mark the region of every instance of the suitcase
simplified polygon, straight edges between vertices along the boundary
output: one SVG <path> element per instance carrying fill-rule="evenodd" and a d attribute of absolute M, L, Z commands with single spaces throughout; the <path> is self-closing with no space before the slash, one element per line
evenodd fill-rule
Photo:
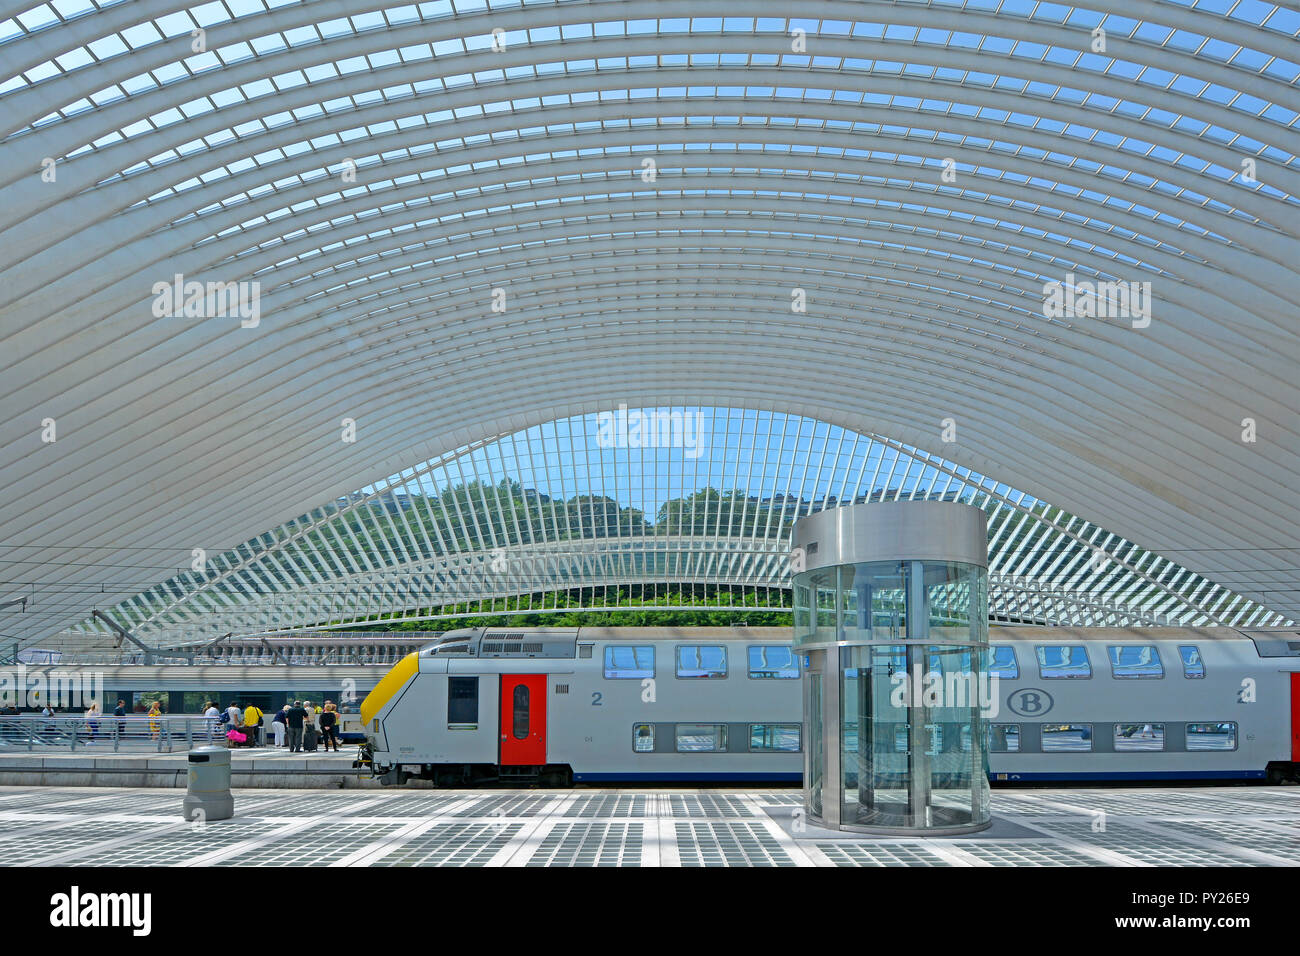
<path fill-rule="evenodd" d="M 317 749 L 318 739 L 318 734 L 315 724 L 305 726 L 304 734 L 303 750 L 314 753 Z"/>

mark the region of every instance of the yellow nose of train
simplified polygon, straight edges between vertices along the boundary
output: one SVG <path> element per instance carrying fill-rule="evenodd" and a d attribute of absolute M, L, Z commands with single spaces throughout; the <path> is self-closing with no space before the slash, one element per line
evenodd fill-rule
<path fill-rule="evenodd" d="M 403 687 L 418 673 L 418 653 L 412 652 L 399 661 L 379 682 L 366 697 L 361 704 L 360 713 L 363 729 L 369 729 L 372 720 L 394 696 Z"/>

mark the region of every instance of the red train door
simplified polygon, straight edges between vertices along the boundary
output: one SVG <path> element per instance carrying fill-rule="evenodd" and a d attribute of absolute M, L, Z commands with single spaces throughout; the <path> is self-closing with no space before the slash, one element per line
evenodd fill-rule
<path fill-rule="evenodd" d="M 546 675 L 501 675 L 500 754 L 499 763 L 504 766 L 540 766 L 546 764 Z"/>
<path fill-rule="evenodd" d="M 1292 672 L 1291 677 L 1291 743 L 1292 747 L 1291 758 L 1292 762 L 1300 762 L 1300 672 Z"/>

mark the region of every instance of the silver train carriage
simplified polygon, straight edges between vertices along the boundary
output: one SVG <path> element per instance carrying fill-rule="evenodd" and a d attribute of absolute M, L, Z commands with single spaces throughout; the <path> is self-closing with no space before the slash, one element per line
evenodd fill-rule
<path fill-rule="evenodd" d="M 800 782 L 804 753 L 802 676 L 807 661 L 792 650 L 787 628 L 581 628 L 459 629 L 398 663 L 363 701 L 359 713 L 368 739 L 361 758 L 384 783 L 399 784 L 416 777 L 447 785 L 513 780 L 558 785 L 574 782 Z M 1096 780 L 1297 779 L 1300 772 L 1300 634 L 1292 630 L 1239 631 L 1227 628 L 1049 628 L 992 626 L 986 671 L 988 690 L 977 725 L 930 724 L 929 747 L 933 753 L 969 748 L 971 732 L 986 734 L 991 781 Z M 906 770 L 908 734 L 877 723 L 870 731 L 875 771 Z M 884 647 L 873 654 L 873 666 L 845 679 L 878 681 L 881 691 L 901 681 L 901 654 Z M 858 722 L 850 712 L 844 726 L 845 767 L 855 766 Z"/>

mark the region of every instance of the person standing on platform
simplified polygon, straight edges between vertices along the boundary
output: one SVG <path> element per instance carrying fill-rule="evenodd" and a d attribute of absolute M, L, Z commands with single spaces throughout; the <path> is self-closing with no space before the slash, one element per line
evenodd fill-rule
<path fill-rule="evenodd" d="M 220 717 L 221 713 L 214 701 L 207 701 L 205 705 L 203 716 L 208 721 L 209 739 L 215 739 L 220 731 Z"/>
<path fill-rule="evenodd" d="M 260 746 L 262 742 L 261 735 L 261 725 L 265 715 L 257 706 L 250 702 L 244 712 L 244 731 L 248 736 L 248 742 L 250 746 Z"/>
<path fill-rule="evenodd" d="M 322 712 L 319 717 L 320 730 L 322 737 L 324 751 L 328 752 L 332 741 L 334 753 L 339 751 L 337 734 L 338 716 L 335 704 L 331 701 L 326 701 Z"/>
<path fill-rule="evenodd" d="M 286 711 L 291 705 L 287 703 L 274 714 L 271 725 L 275 748 L 282 748 L 285 746 L 286 730 Z"/>
<path fill-rule="evenodd" d="M 119 699 L 114 710 L 114 716 L 118 718 L 124 718 L 126 714 L 125 700 Z M 124 719 L 117 720 L 117 734 L 119 739 L 125 736 L 126 730 L 126 723 Z"/>
<path fill-rule="evenodd" d="M 286 720 L 291 754 L 301 752 L 303 739 L 305 719 L 308 714 L 299 701 L 294 701 L 293 706 L 286 711 Z"/>
<path fill-rule="evenodd" d="M 147 714 L 149 721 L 149 728 L 152 737 L 157 738 L 161 729 L 161 719 L 162 713 L 161 706 L 159 701 L 154 701 L 151 706 Z"/>
<path fill-rule="evenodd" d="M 305 701 L 303 705 L 305 712 L 303 740 L 303 751 L 308 752 L 315 752 L 317 748 L 317 714 L 313 702 Z"/>
<path fill-rule="evenodd" d="M 96 741 L 99 725 L 100 709 L 97 701 L 92 701 L 85 714 L 91 744 Z"/>
<path fill-rule="evenodd" d="M 243 712 L 236 701 L 232 701 L 226 710 L 227 716 L 227 723 L 224 725 L 228 742 L 229 740 L 229 732 L 233 730 L 242 733 L 243 716 Z M 231 742 L 230 746 L 237 746 L 237 742 Z"/>

